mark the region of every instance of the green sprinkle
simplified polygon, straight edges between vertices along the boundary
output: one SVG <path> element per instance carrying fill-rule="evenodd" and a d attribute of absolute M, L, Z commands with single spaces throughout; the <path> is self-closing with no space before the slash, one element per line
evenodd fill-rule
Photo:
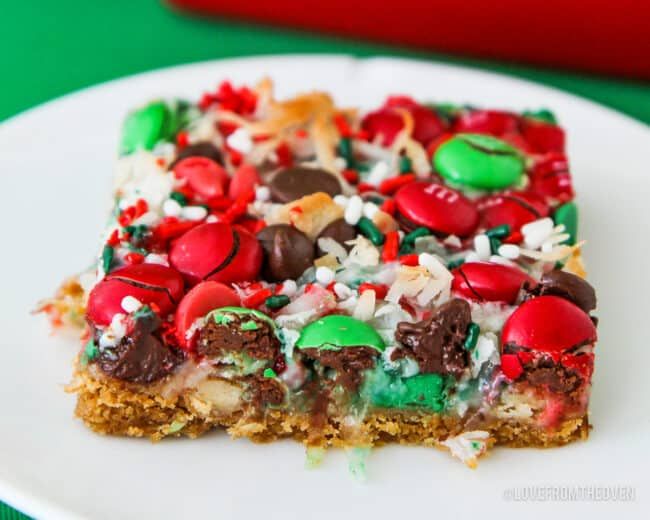
<path fill-rule="evenodd" d="M 259 325 L 253 320 L 249 320 L 244 322 L 243 322 L 240 327 L 241 330 L 246 331 L 257 330 L 259 329 Z"/>
<path fill-rule="evenodd" d="M 285 306 L 290 303 L 290 298 L 286 295 L 275 295 L 268 297 L 265 301 L 265 305 L 270 309 L 279 309 Z"/>
<path fill-rule="evenodd" d="M 102 252 L 102 268 L 105 274 L 109 273 L 113 262 L 114 254 L 114 248 L 109 245 L 105 245 Z"/>
<path fill-rule="evenodd" d="M 358 222 L 357 226 L 362 234 L 372 242 L 375 246 L 380 246 L 384 243 L 385 237 L 372 221 L 366 217 L 361 217 Z"/>
<path fill-rule="evenodd" d="M 473 350 L 476 346 L 480 332 L 480 328 L 478 324 L 471 322 L 467 329 L 466 336 L 463 347 L 467 350 Z"/>
<path fill-rule="evenodd" d="M 404 155 L 400 157 L 399 162 L 399 169 L 400 173 L 410 173 L 412 170 L 412 163 L 409 157 Z"/>
<path fill-rule="evenodd" d="M 277 377 L 277 375 L 275 371 L 271 368 L 266 368 L 263 372 L 263 376 L 266 378 L 273 378 Z"/>
<path fill-rule="evenodd" d="M 404 244 L 414 245 L 417 238 L 428 236 L 432 234 L 430 230 L 424 227 L 419 227 L 404 236 L 403 241 Z"/>
<path fill-rule="evenodd" d="M 492 237 L 489 238 L 491 253 L 497 255 L 498 254 L 498 250 L 501 245 L 501 241 L 498 238 Z"/>
<path fill-rule="evenodd" d="M 186 206 L 188 203 L 187 197 L 182 193 L 174 191 L 170 194 L 169 198 L 176 201 L 180 206 Z"/>
<path fill-rule="evenodd" d="M 149 317 L 153 314 L 153 310 L 149 306 L 145 304 L 138 308 L 133 314 L 133 318 L 138 319 Z"/>
<path fill-rule="evenodd" d="M 577 239 L 578 223 L 578 209 L 574 202 L 568 202 L 558 207 L 555 211 L 553 217 L 554 223 L 557 225 L 563 224 L 565 227 L 565 233 L 569 233 L 569 237 L 565 243 L 569 245 L 575 245 Z"/>
<path fill-rule="evenodd" d="M 99 351 L 96 345 L 95 344 L 93 339 L 90 339 L 86 345 L 85 344 L 84 353 L 85 357 L 87 361 L 92 361 L 96 358 L 99 353 Z"/>
<path fill-rule="evenodd" d="M 399 256 L 405 255 L 413 253 L 414 249 L 414 245 L 412 244 L 408 244 L 403 242 L 400 247 L 399 252 Z"/>
<path fill-rule="evenodd" d="M 542 109 L 534 111 L 527 110 L 523 112 L 523 116 L 541 121 L 552 124 L 558 124 L 555 115 L 550 110 L 546 109 Z"/>
<path fill-rule="evenodd" d="M 464 264 L 466 259 L 462 258 L 458 258 L 450 261 L 447 264 L 447 269 L 450 270 L 454 269 Z"/>
<path fill-rule="evenodd" d="M 338 144 L 338 149 L 339 153 L 347 162 L 348 166 L 352 164 L 353 162 L 352 146 L 349 138 L 342 138 Z"/>
<path fill-rule="evenodd" d="M 214 321 L 219 325 L 227 325 L 231 323 L 234 319 L 231 315 L 223 313 L 215 313 L 214 316 Z"/>
<path fill-rule="evenodd" d="M 123 229 L 134 239 L 139 240 L 143 238 L 148 231 L 148 227 L 145 225 L 129 225 Z"/>
<path fill-rule="evenodd" d="M 496 238 L 501 239 L 505 238 L 510 235 L 511 229 L 508 224 L 504 224 L 492 228 L 487 230 L 485 233 L 489 238 Z"/>

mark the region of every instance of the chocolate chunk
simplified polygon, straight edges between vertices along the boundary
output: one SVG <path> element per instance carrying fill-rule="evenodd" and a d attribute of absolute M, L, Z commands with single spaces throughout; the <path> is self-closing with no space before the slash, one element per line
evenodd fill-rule
<path fill-rule="evenodd" d="M 417 360 L 421 373 L 430 373 L 449 374 L 459 377 L 468 365 L 468 353 L 463 344 L 466 336 L 466 332 L 471 320 L 470 306 L 465 300 L 454 299 L 439 307 L 429 319 L 414 324 L 406 322 L 400 322 L 397 327 L 395 337 L 404 346 L 393 353 L 393 360 L 402 357 L 411 357 Z"/>
<path fill-rule="evenodd" d="M 565 394 L 569 394 L 577 389 L 583 381 L 579 375 L 559 364 L 554 363 L 551 359 L 541 359 L 532 366 L 526 366 L 523 376 L 533 386 L 548 388 L 551 392 Z"/>
<path fill-rule="evenodd" d="M 243 352 L 253 359 L 264 360 L 274 360 L 280 354 L 280 343 L 271 326 L 268 322 L 251 314 L 240 315 L 232 314 L 232 320 L 227 324 L 219 324 L 211 320 L 201 329 L 197 346 L 197 354 L 211 358 L 217 358 L 228 352 Z"/>
<path fill-rule="evenodd" d="M 279 405 L 283 403 L 285 398 L 285 390 L 279 381 L 275 379 L 262 376 L 255 376 L 253 386 L 252 384 L 253 403 L 259 408 L 266 404 Z"/>
<path fill-rule="evenodd" d="M 357 237 L 356 229 L 345 221 L 344 219 L 338 219 L 327 225 L 321 232 L 317 238 L 331 238 L 343 246 L 347 251 L 351 250 L 353 246 L 345 243 L 348 241 L 353 240 Z M 319 257 L 326 253 L 317 246 Z"/>
<path fill-rule="evenodd" d="M 185 158 L 197 156 L 206 157 L 218 163 L 223 165 L 222 155 L 219 149 L 213 144 L 207 141 L 200 142 L 184 147 L 178 154 L 176 158 L 169 168 L 171 170 L 180 161 Z"/>
<path fill-rule="evenodd" d="M 580 277 L 571 273 L 556 269 L 543 275 L 539 283 L 532 285 L 525 283 L 522 288 L 518 296 L 518 302 L 522 302 L 531 298 L 544 295 L 554 295 L 570 301 L 579 307 L 587 314 L 596 308 L 597 302 L 595 291 L 593 287 L 586 281 Z"/>
<path fill-rule="evenodd" d="M 377 350 L 373 348 L 364 346 L 354 346 L 343 348 L 339 350 L 334 350 L 311 348 L 300 350 L 308 359 L 317 360 L 324 367 L 336 370 L 336 382 L 348 390 L 353 391 L 357 390 L 362 380 L 362 371 L 372 368 L 375 363 L 375 359 L 378 354 Z"/>
<path fill-rule="evenodd" d="M 314 257 L 314 245 L 306 235 L 297 229 L 286 224 L 270 225 L 261 230 L 257 235 L 265 254 L 263 269 L 264 278 L 270 281 L 283 281 L 287 279 L 298 279 L 306 270 L 313 265 Z"/>
<path fill-rule="evenodd" d="M 135 320 L 132 331 L 126 336 L 114 347 L 101 350 L 97 359 L 98 366 L 106 374 L 120 380 L 143 384 L 151 383 L 160 379 L 172 372 L 176 366 L 184 360 L 181 352 L 163 343 L 154 333 L 160 325 L 160 320 L 156 315 L 152 314 Z"/>
<path fill-rule="evenodd" d="M 318 192 L 322 192 L 326 193 L 332 197 L 341 193 L 342 189 L 339 181 L 334 175 L 325 170 L 300 167 L 295 167 L 282 170 L 273 176 L 268 186 L 270 190 L 272 200 L 279 203 L 287 203 L 305 196 Z"/>

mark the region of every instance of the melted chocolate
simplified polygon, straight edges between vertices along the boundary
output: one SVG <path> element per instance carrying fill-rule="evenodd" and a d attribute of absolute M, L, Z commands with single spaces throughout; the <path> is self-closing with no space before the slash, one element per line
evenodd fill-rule
<path fill-rule="evenodd" d="M 273 176 L 268 185 L 271 193 L 271 197 L 274 202 L 283 203 L 287 203 L 301 198 L 304 196 L 319 192 L 323 192 L 333 197 L 341 193 L 342 189 L 339 181 L 334 175 L 325 170 L 312 168 L 294 167 L 282 170 Z"/>
<path fill-rule="evenodd" d="M 343 219 L 337 219 L 326 226 L 319 235 L 318 238 L 331 238 L 343 246 L 347 251 L 351 250 L 353 246 L 345 243 L 356 238 L 357 234 L 355 227 L 350 225 Z M 326 253 L 317 246 L 319 257 Z"/>
<path fill-rule="evenodd" d="M 538 284 L 532 287 L 525 284 L 520 295 L 520 300 L 525 300 L 533 297 L 545 295 L 553 295 L 561 297 L 575 304 L 587 313 L 595 309 L 597 304 L 596 294 L 594 288 L 586 281 L 580 277 L 571 273 L 556 269 L 544 274 Z"/>
<path fill-rule="evenodd" d="M 210 358 L 222 356 L 225 352 L 243 352 L 252 358 L 264 360 L 275 360 L 280 352 L 280 343 L 269 323 L 252 315 L 241 315 L 232 314 L 233 320 L 228 324 L 218 324 L 211 320 L 201 330 L 197 346 L 198 354 Z M 255 324 L 256 329 L 246 330 L 242 329 L 243 322 L 251 322 Z"/>
<path fill-rule="evenodd" d="M 324 367 L 336 370 L 336 383 L 340 384 L 346 389 L 353 392 L 357 390 L 362 380 L 362 371 L 373 368 L 378 351 L 374 348 L 362 346 L 352 346 L 343 348 L 339 350 L 330 350 L 313 348 L 303 349 L 301 352 L 309 359 L 316 360 Z"/>

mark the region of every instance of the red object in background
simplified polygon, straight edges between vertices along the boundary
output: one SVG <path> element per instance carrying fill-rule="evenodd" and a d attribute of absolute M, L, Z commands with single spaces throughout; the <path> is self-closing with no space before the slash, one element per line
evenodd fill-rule
<path fill-rule="evenodd" d="M 305 5 L 304 0 L 250 0 L 246 3 L 221 0 L 168 0 L 175 6 L 208 14 L 228 16 L 328 32 L 468 56 L 497 59 L 623 76 L 650 79 L 650 3 L 638 0 L 532 0 L 519 0 L 468 0 L 462 3 L 437 0 L 405 0 L 399 3 L 376 0 L 326 0 L 313 6 Z"/>

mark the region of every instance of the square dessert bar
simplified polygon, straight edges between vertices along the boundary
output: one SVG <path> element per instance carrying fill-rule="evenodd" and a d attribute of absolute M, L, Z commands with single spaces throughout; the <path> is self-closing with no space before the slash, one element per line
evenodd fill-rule
<path fill-rule="evenodd" d="M 328 93 L 316 92 L 276 101 L 269 79 L 252 88 L 233 86 L 227 81 L 198 101 L 155 101 L 131 113 L 125 122 L 115 180 L 114 206 L 94 268 L 65 282 L 56 296 L 40 305 L 55 325 L 81 326 L 83 342 L 69 389 L 78 395 L 76 414 L 96 433 L 162 438 L 166 436 L 196 436 L 215 427 L 262 442 L 291 436 L 311 448 L 338 446 L 365 448 L 391 442 L 443 447 L 470 465 L 493 444 L 545 447 L 588 437 L 588 405 L 596 339 L 595 293 L 584 277 L 577 234 L 577 212 L 564 145 L 564 133 L 549 110 L 519 113 L 471 108 L 394 95 L 372 111 L 336 107 Z"/>

